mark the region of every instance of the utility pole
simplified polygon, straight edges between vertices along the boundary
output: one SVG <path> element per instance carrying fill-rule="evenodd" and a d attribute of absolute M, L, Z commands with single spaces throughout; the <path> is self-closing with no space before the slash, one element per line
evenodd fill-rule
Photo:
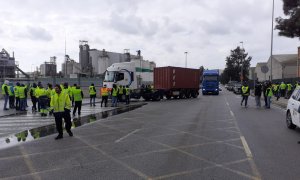
<path fill-rule="evenodd" d="M 270 65 L 270 80 L 271 82 L 273 78 L 272 75 L 272 69 L 273 55 L 273 31 L 274 27 L 273 29 L 274 17 L 274 0 L 273 0 L 272 11 L 272 22 L 271 37 L 271 52 L 270 59 L 271 57 L 270 62 L 271 60 Z"/>
<path fill-rule="evenodd" d="M 241 64 L 241 84 L 243 84 L 244 75 L 243 74 L 243 64 L 244 60 L 243 62 L 244 58 L 244 52 L 243 41 L 239 42 L 242 44 L 241 53 L 242 51 Z"/>
<path fill-rule="evenodd" d="M 185 54 L 185 68 L 187 68 L 187 56 L 188 52 L 184 52 Z"/>

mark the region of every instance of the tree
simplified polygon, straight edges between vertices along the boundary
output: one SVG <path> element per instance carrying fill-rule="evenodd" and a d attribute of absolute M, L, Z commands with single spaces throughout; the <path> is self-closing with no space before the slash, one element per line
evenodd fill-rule
<path fill-rule="evenodd" d="M 274 28 L 280 30 L 279 33 L 280 36 L 284 36 L 292 38 L 297 37 L 299 37 L 300 39 L 300 1 L 298 0 L 283 0 L 283 10 L 285 15 L 289 17 L 286 19 L 279 17 L 276 18 L 277 25 Z"/>
<path fill-rule="evenodd" d="M 229 83 L 227 82 L 231 80 L 234 81 L 240 81 L 241 79 L 241 70 L 243 67 L 243 78 L 244 80 L 248 80 L 249 71 L 250 67 L 250 62 L 252 58 L 251 56 L 247 57 L 248 55 L 249 54 L 244 52 L 246 51 L 238 46 L 236 49 L 232 50 L 230 56 L 226 57 L 226 68 L 225 68 L 223 73 L 221 76 L 221 82 L 224 83 Z"/>

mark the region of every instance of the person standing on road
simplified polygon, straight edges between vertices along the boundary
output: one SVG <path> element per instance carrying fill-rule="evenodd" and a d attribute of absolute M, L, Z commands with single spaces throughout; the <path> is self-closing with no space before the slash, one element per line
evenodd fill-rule
<path fill-rule="evenodd" d="M 30 92 L 29 92 L 33 106 L 32 107 L 32 111 L 35 112 L 37 111 L 37 105 L 36 107 L 37 102 L 36 91 L 37 86 L 36 83 L 33 83 L 32 87 L 30 88 Z"/>
<path fill-rule="evenodd" d="M 94 85 L 92 82 L 91 86 L 89 86 L 90 101 L 90 106 L 93 106 L 91 105 L 96 106 L 95 102 L 96 94 L 96 90 Z"/>
<path fill-rule="evenodd" d="M 9 108 L 11 109 L 15 108 L 15 102 L 14 104 L 15 100 L 14 87 L 12 82 L 10 82 L 8 87 L 9 97 Z"/>
<path fill-rule="evenodd" d="M 261 107 L 261 100 L 262 86 L 260 82 L 257 82 L 255 86 L 255 97 L 256 105 L 257 107 Z"/>
<path fill-rule="evenodd" d="M 285 99 L 289 99 L 292 93 L 292 91 L 293 87 L 291 83 L 289 83 L 291 82 L 287 83 L 287 90 Z"/>
<path fill-rule="evenodd" d="M 109 93 L 108 95 L 108 89 L 106 85 L 104 85 L 101 89 L 101 95 L 102 99 L 101 102 L 101 108 L 103 104 L 103 101 L 106 108 L 107 106 L 108 97 Z"/>
<path fill-rule="evenodd" d="M 119 102 L 123 102 L 123 90 L 124 90 L 122 85 L 119 85 L 118 88 L 118 100 Z"/>
<path fill-rule="evenodd" d="M 3 85 L 2 86 L 2 94 L 4 98 L 4 105 L 3 110 L 9 110 L 7 107 L 7 105 L 9 98 L 8 86 L 9 82 L 8 80 L 5 80 Z"/>
<path fill-rule="evenodd" d="M 118 95 L 118 88 L 116 84 L 113 84 L 113 87 L 111 91 L 112 101 L 112 106 L 110 107 L 117 107 Z"/>
<path fill-rule="evenodd" d="M 284 82 L 281 82 L 280 87 L 280 95 L 281 97 L 285 97 L 286 85 Z"/>
<path fill-rule="evenodd" d="M 272 99 L 273 93 L 271 84 L 270 82 L 267 86 L 266 92 L 267 100 L 267 104 L 266 108 L 269 109 L 270 109 L 271 101 L 271 97 Z"/>
<path fill-rule="evenodd" d="M 73 134 L 71 130 L 71 126 L 72 126 L 70 114 L 71 104 L 69 96 L 67 93 L 63 93 L 61 87 L 58 85 L 56 85 L 55 88 L 56 93 L 52 96 L 50 104 L 50 108 L 51 112 L 53 112 L 55 118 L 56 128 L 58 132 L 58 136 L 54 139 L 56 140 L 64 138 L 63 137 L 62 119 L 64 118 L 65 124 L 65 128 L 69 136 L 73 136 Z"/>
<path fill-rule="evenodd" d="M 15 104 L 16 110 L 19 110 L 20 109 L 20 105 L 19 92 L 20 83 L 18 82 L 17 81 L 15 88 L 14 86 L 15 100 L 16 100 Z"/>
<path fill-rule="evenodd" d="M 127 106 L 129 103 L 130 105 L 130 89 L 128 85 L 125 87 L 125 96 Z"/>
<path fill-rule="evenodd" d="M 38 99 L 38 101 L 40 108 L 39 112 L 41 113 L 41 116 L 47 116 L 47 103 L 48 101 L 47 92 L 45 88 L 42 87 L 44 86 L 40 83 L 39 82 L 38 88 L 36 90 L 36 96 Z"/>
<path fill-rule="evenodd" d="M 250 90 L 248 85 L 245 81 L 244 83 L 241 89 L 242 89 L 242 98 L 241 105 L 242 107 L 244 100 L 245 102 L 245 107 L 247 107 L 248 96 L 250 95 Z"/>
<path fill-rule="evenodd" d="M 74 96 L 73 91 L 77 88 L 77 84 L 73 84 L 73 86 L 71 88 L 71 95 L 72 107 L 74 107 Z"/>
<path fill-rule="evenodd" d="M 75 105 L 73 111 L 73 116 L 77 115 L 76 114 L 77 107 L 78 109 L 78 115 L 80 116 L 81 114 L 82 100 L 84 96 L 82 91 L 79 86 L 76 85 L 76 89 L 74 89 L 73 88 L 72 93 L 74 100 Z"/>
<path fill-rule="evenodd" d="M 19 86 L 19 90 L 20 106 L 20 111 L 26 111 L 26 105 L 25 101 L 26 103 L 26 98 L 27 90 L 24 84 L 21 84 L 20 88 Z"/>
<path fill-rule="evenodd" d="M 264 98 L 265 106 L 266 108 L 268 104 L 267 102 L 267 98 L 266 91 L 268 87 L 268 83 L 266 80 L 263 84 L 262 89 L 263 94 Z"/>

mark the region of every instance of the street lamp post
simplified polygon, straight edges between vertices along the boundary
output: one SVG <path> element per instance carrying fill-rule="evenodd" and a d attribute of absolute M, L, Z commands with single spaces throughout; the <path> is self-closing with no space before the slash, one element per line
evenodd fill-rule
<path fill-rule="evenodd" d="M 271 37 L 271 52 L 270 59 L 271 57 L 270 62 L 270 81 L 272 81 L 272 68 L 273 54 L 273 30 L 274 16 L 274 0 L 273 0 L 272 11 L 272 22 Z"/>
<path fill-rule="evenodd" d="M 243 61 L 244 57 L 242 56 L 244 56 L 244 52 L 243 41 L 240 42 L 242 46 L 241 53 L 242 51 L 241 65 L 241 85 L 243 82 L 244 77 L 243 74 Z"/>
<path fill-rule="evenodd" d="M 188 52 L 184 52 L 185 54 L 185 68 L 187 68 L 187 56 Z"/>

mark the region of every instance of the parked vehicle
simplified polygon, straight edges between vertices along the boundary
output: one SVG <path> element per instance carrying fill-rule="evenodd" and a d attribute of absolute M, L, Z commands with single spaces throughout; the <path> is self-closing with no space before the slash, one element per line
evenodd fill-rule
<path fill-rule="evenodd" d="M 288 101 L 286 113 L 286 124 L 289 129 L 295 129 L 296 127 L 300 127 L 300 92 L 300 88 L 298 87 L 297 87 L 292 94 Z"/>
<path fill-rule="evenodd" d="M 210 94 L 214 94 L 218 95 L 219 93 L 219 70 L 204 70 L 203 74 L 202 89 L 202 94 L 205 95 Z"/>
<path fill-rule="evenodd" d="M 130 62 L 126 62 L 122 63 L 116 63 L 106 69 L 104 84 L 108 86 L 106 87 L 112 88 L 112 85 L 115 84 L 124 86 L 128 85 L 132 91 L 131 98 L 138 98 L 142 97 L 146 100 L 159 100 L 165 98 L 169 99 L 174 98 L 174 99 L 181 98 L 189 98 L 191 97 L 196 98 L 199 94 L 199 88 L 201 76 L 202 73 L 200 69 L 195 69 L 167 66 L 169 67 L 162 67 L 154 68 L 154 71 L 152 72 L 153 78 L 147 78 L 147 82 L 140 74 L 142 73 L 137 73 L 136 70 L 135 64 Z M 149 76 L 145 76 L 147 77 L 151 76 L 151 72 L 149 72 Z"/>
<path fill-rule="evenodd" d="M 227 90 L 232 91 L 233 91 L 234 85 L 234 84 L 239 82 L 235 81 L 229 81 L 228 85 L 227 86 Z"/>
<path fill-rule="evenodd" d="M 242 87 L 241 83 L 235 83 L 233 86 L 233 92 L 236 94 L 241 94 L 242 93 L 241 89 Z"/>

